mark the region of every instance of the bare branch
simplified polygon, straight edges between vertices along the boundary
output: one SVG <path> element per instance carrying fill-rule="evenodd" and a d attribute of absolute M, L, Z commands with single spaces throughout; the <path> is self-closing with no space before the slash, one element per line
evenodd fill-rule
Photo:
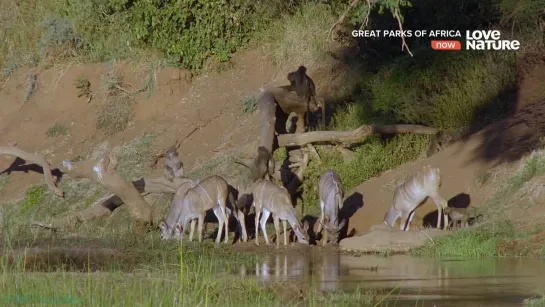
<path fill-rule="evenodd" d="M 408 46 L 406 43 L 403 33 L 403 29 L 399 15 L 399 0 L 397 0 L 397 6 L 394 10 L 394 16 L 397 20 L 398 24 L 398 26 L 402 34 L 401 36 L 402 42 L 402 51 L 403 51 L 405 47 L 408 53 L 409 53 L 412 58 L 413 56 L 413 55 Z"/>
<path fill-rule="evenodd" d="M 51 168 L 49 163 L 43 155 L 35 153 L 26 152 L 16 147 L 12 146 L 8 146 L 4 147 L 0 147 L 0 155 L 10 155 L 18 157 L 28 162 L 34 163 L 42 167 L 45 181 L 50 190 L 57 195 L 64 198 L 64 192 L 55 185 L 55 181 L 51 174 Z"/>
<path fill-rule="evenodd" d="M 359 1 L 360 0 L 353 0 L 349 5 L 348 7 L 337 21 L 338 22 L 335 22 L 328 32 L 327 40 L 329 40 L 331 34 L 335 28 L 343 22 L 349 12 Z"/>
<path fill-rule="evenodd" d="M 360 25 L 360 30 L 367 26 L 369 21 L 369 17 L 371 9 L 371 4 L 369 0 L 366 0 L 367 6 L 367 11 L 366 16 L 361 26 Z"/>
<path fill-rule="evenodd" d="M 373 134 L 386 134 L 403 133 L 426 134 L 433 134 L 437 133 L 437 129 L 419 125 L 403 125 L 365 125 L 351 131 L 316 131 L 303 133 L 287 134 L 279 135 L 278 140 L 279 146 L 284 146 L 288 147 L 297 146 L 301 146 L 312 143 L 319 143 L 323 142 L 336 143 L 350 143 L 360 141 L 366 137 Z"/>

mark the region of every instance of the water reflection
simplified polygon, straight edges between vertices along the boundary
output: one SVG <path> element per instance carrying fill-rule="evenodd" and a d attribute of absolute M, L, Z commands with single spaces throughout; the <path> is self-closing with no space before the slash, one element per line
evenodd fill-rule
<path fill-rule="evenodd" d="M 530 297 L 545 290 L 545 262 L 539 259 L 488 259 L 472 260 L 420 258 L 400 255 L 389 257 L 372 256 L 354 257 L 341 255 L 334 253 L 297 253 L 271 255 L 255 266 L 241 267 L 239 273 L 243 275 L 252 275 L 264 281 L 290 280 L 299 284 L 311 285 L 323 291 L 352 291 L 358 289 L 395 289 L 389 299 L 396 300 L 398 304 L 405 302 L 426 301 L 433 304 L 442 302 L 436 306 L 494 306 L 518 304 L 525 298 Z"/>
<path fill-rule="evenodd" d="M 262 263 L 256 263 L 254 268 L 243 266 L 239 270 L 240 275 L 254 275 L 263 281 L 284 280 L 290 280 L 300 282 L 311 283 L 317 286 L 322 290 L 329 291 L 338 289 L 341 276 L 348 274 L 348 268 L 341 267 L 341 257 L 338 253 L 321 254 L 316 256 L 303 254 L 290 253 L 284 254 L 269 255 Z"/>

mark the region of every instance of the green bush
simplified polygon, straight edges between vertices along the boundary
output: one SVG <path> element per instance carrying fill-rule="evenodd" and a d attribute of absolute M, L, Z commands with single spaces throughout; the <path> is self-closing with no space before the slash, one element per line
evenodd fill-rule
<path fill-rule="evenodd" d="M 55 0 L 38 1 L 32 0 L 20 4 L 9 2 L 0 3 L 0 38 L 4 41 L 0 48 L 0 65 L 6 78 L 18 67 L 36 65 L 45 55 L 49 54 L 59 60 L 56 54 L 50 54 L 49 50 L 52 46 L 57 47 L 56 51 L 67 50 L 63 56 L 79 56 L 84 61 L 95 62 L 126 58 L 140 54 L 149 55 L 150 51 L 157 50 L 170 61 L 190 69 L 200 69 L 207 57 L 214 56 L 221 61 L 227 61 L 232 53 L 245 44 L 257 29 L 266 27 L 269 22 L 293 11 L 302 2 L 274 0 L 262 3 L 248 0 L 225 1 L 219 0 L 94 0 L 90 1 L 78 0 L 69 1 Z"/>
<path fill-rule="evenodd" d="M 515 58 L 512 54 L 504 53 L 490 53 L 482 54 L 470 53 L 446 54 L 436 53 L 434 54 L 423 54 L 415 59 L 403 59 L 383 69 L 368 82 L 374 112 L 388 121 L 394 121 L 400 123 L 410 123 L 427 125 L 443 129 L 466 127 L 471 124 L 477 111 L 482 108 L 494 103 L 499 110 L 507 107 L 508 101 L 497 101 L 503 91 L 515 85 L 516 81 L 516 73 Z"/>
<path fill-rule="evenodd" d="M 251 15 L 252 8 L 250 2 L 242 0 L 228 2 L 220 0 L 198 1 L 186 1 L 171 0 L 167 1 L 136 1 L 128 13 L 130 17 L 126 25 L 134 37 L 144 44 L 162 51 L 169 58 L 180 60 L 183 65 L 190 68 L 200 68 L 205 59 L 211 55 L 215 55 L 221 61 L 227 60 L 232 52 L 246 41 L 248 33 L 253 30 Z"/>

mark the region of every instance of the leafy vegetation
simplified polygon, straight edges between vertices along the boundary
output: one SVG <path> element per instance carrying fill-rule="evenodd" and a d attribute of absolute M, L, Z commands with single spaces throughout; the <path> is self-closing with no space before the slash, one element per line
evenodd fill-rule
<path fill-rule="evenodd" d="M 245 97 L 242 102 L 242 113 L 244 114 L 248 114 L 253 113 L 256 109 L 257 111 L 257 99 L 254 97 L 250 97 Z"/>

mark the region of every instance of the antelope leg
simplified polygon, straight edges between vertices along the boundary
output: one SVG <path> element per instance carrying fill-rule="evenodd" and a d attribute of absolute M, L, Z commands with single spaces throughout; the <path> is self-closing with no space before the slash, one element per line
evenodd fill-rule
<path fill-rule="evenodd" d="M 329 232 L 327 228 L 326 227 L 324 234 L 322 238 L 322 245 L 325 246 L 328 242 L 329 236 Z"/>
<path fill-rule="evenodd" d="M 442 218 L 441 220 L 441 215 L 442 211 L 440 207 L 438 205 L 437 218 L 437 226 L 435 226 L 439 229 L 441 224 Z"/>
<path fill-rule="evenodd" d="M 410 211 L 407 215 L 407 212 L 403 211 L 400 218 L 400 230 L 406 231 L 408 229 L 409 225 L 408 225 L 410 214 L 411 213 Z"/>
<path fill-rule="evenodd" d="M 221 199 L 218 203 L 219 207 L 220 205 L 221 212 L 223 215 L 223 219 L 225 230 L 225 234 L 224 243 L 228 244 L 229 230 L 229 220 L 231 212 L 232 211 L 227 208 L 226 209 L 225 201 L 221 201 Z"/>
<path fill-rule="evenodd" d="M 261 224 L 261 228 L 267 245 L 269 244 L 269 241 L 268 236 L 266 230 L 266 223 L 271 213 L 268 211 L 264 209 L 263 210 L 263 211 L 260 224 Z"/>
<path fill-rule="evenodd" d="M 199 216 L 198 221 L 198 225 L 197 229 L 198 233 L 198 238 L 199 242 L 202 242 L 203 236 L 203 224 L 204 218 L 203 216 Z"/>
<path fill-rule="evenodd" d="M 227 215 L 224 211 L 225 234 L 224 243 L 226 243 L 227 245 L 229 238 L 229 221 L 230 215 Z"/>
<path fill-rule="evenodd" d="M 259 245 L 258 238 L 260 216 L 261 214 L 260 210 L 255 209 L 255 241 L 256 245 Z"/>
<path fill-rule="evenodd" d="M 286 227 L 287 229 L 287 224 L 286 220 L 284 220 L 282 221 L 283 227 L 283 233 L 284 241 L 284 245 L 287 245 L 287 234 Z"/>
<path fill-rule="evenodd" d="M 446 230 L 447 229 L 447 225 L 449 224 L 448 214 L 444 213 L 444 212 L 443 210 L 444 223 L 443 230 Z"/>
<path fill-rule="evenodd" d="M 216 239 L 216 241 L 214 242 L 218 243 L 221 241 L 221 237 L 223 230 L 223 215 L 219 206 L 218 206 L 214 208 L 213 211 L 216 216 L 218 220 L 218 231 Z"/>
<path fill-rule="evenodd" d="M 245 216 L 243 212 L 242 211 L 238 211 L 238 214 L 239 218 L 238 218 L 241 230 L 241 234 L 243 242 L 247 242 L 248 237 L 246 229 L 245 220 Z"/>
<path fill-rule="evenodd" d="M 273 216 L 273 221 L 275 229 L 276 239 L 276 243 L 277 247 L 279 247 L 280 241 L 280 236 L 279 238 L 280 233 L 279 232 L 280 224 L 278 216 L 276 214 L 274 215 Z"/>
<path fill-rule="evenodd" d="M 415 210 L 413 210 L 409 215 L 407 222 L 406 231 L 409 231 L 410 229 L 410 224 L 415 214 Z"/>
<path fill-rule="evenodd" d="M 320 233 L 322 229 L 322 225 L 324 221 L 324 205 L 323 201 L 320 201 L 321 213 L 321 215 L 319 219 L 319 227 L 318 225 L 317 233 Z"/>
<path fill-rule="evenodd" d="M 190 230 L 189 239 L 190 243 L 192 241 L 195 228 L 196 220 L 194 219 L 193 218 L 190 222 Z"/>

